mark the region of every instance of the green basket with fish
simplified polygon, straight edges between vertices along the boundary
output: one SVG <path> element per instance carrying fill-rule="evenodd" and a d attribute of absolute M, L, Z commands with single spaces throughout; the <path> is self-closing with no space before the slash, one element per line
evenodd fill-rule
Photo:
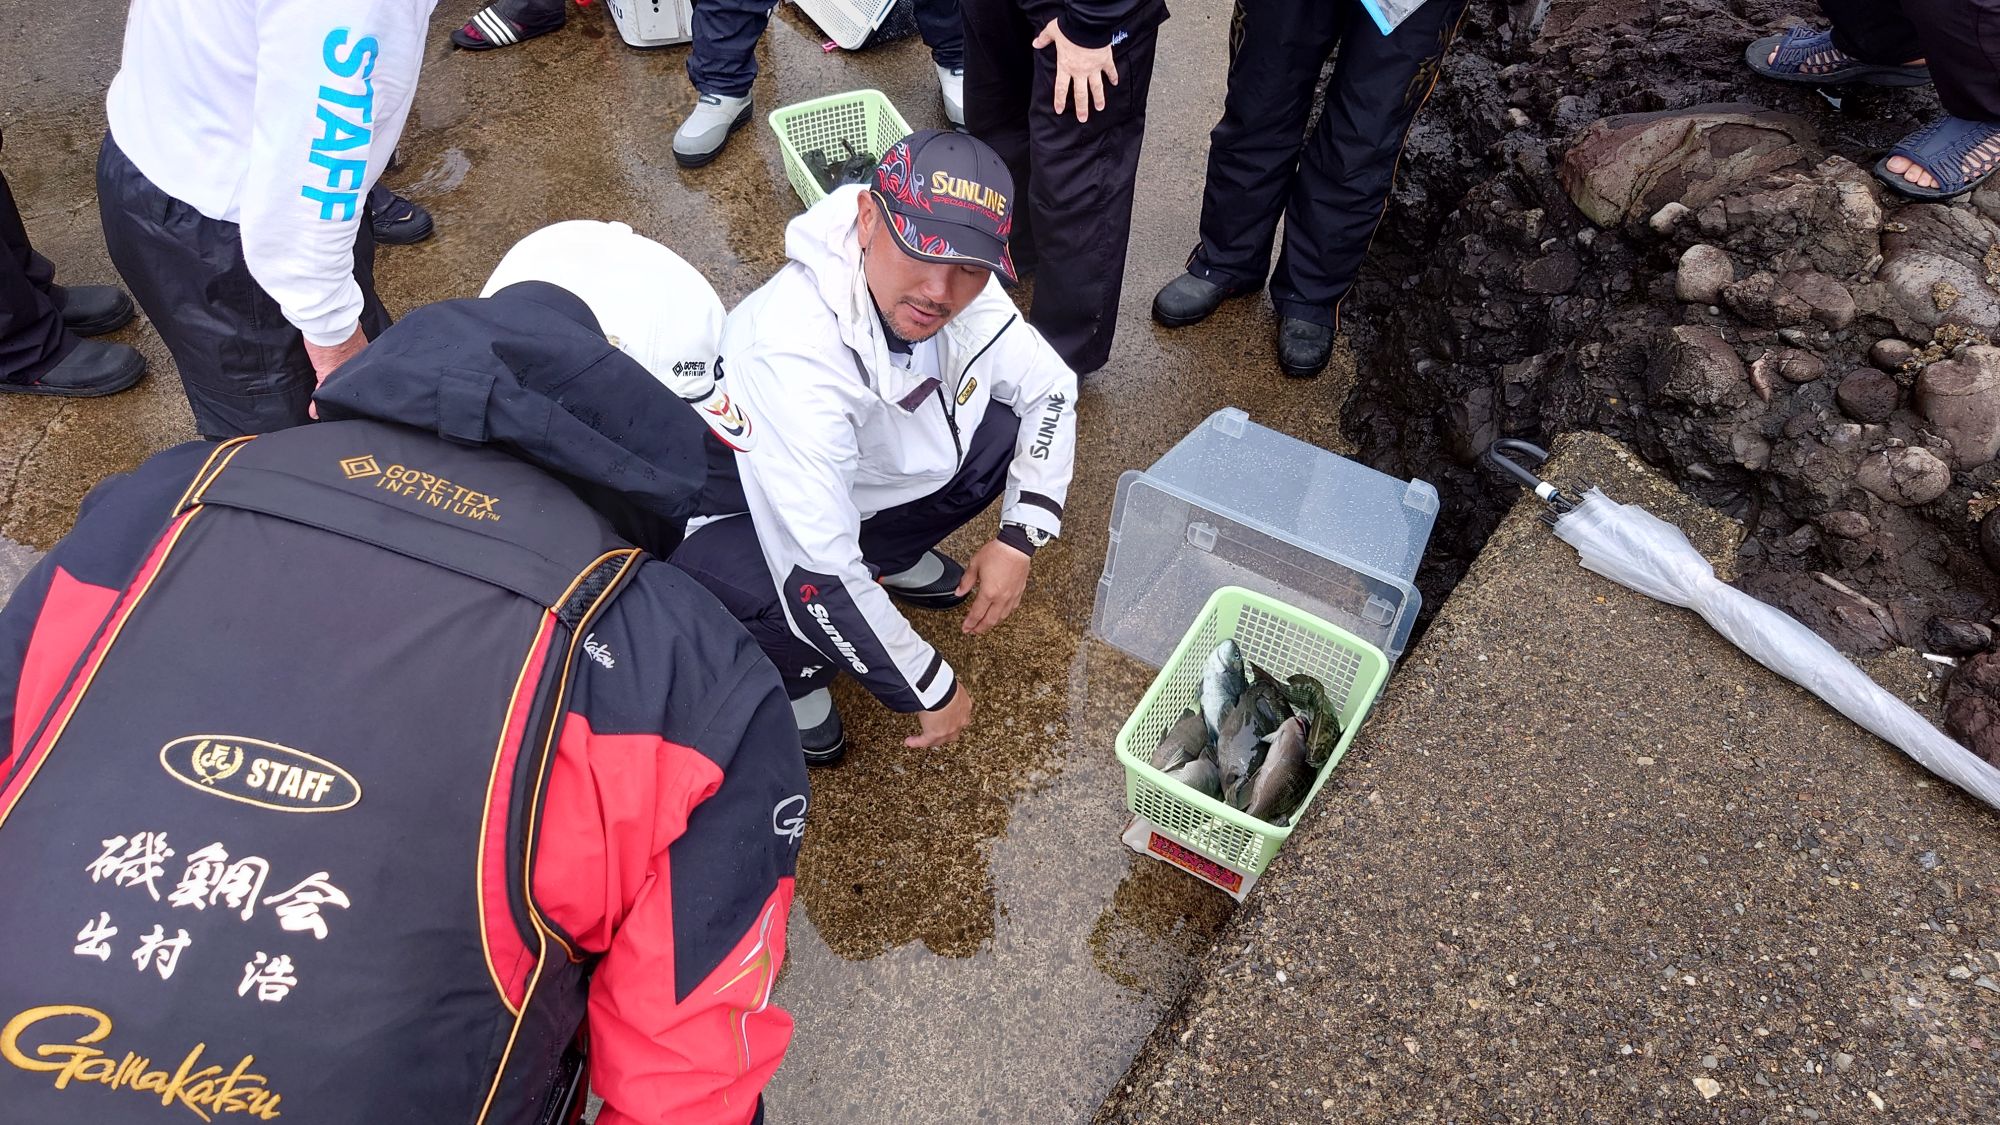
<path fill-rule="evenodd" d="M 1391 663 L 1379 649 L 1340 627 L 1274 599 L 1240 587 L 1225 586 L 1213 594 L 1117 736 L 1116 753 L 1125 770 L 1127 807 L 1177 844 L 1252 878 L 1263 871 L 1343 756 L 1387 679 Z M 1192 759 L 1193 743 L 1204 741 L 1203 753 L 1215 770 Z M 1231 648 L 1241 663 L 1230 672 Z"/>
<path fill-rule="evenodd" d="M 887 97 L 878 90 L 866 89 L 825 96 L 773 110 L 766 119 L 778 139 L 788 179 L 808 208 L 829 194 L 828 183 L 862 182 L 846 172 L 847 167 L 870 173 L 883 152 L 912 131 Z"/>

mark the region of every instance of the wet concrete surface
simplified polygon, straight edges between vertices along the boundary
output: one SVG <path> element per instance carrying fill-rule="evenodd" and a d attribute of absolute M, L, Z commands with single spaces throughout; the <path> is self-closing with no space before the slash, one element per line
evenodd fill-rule
<path fill-rule="evenodd" d="M 1107 369 L 1087 379 L 1080 405 L 1080 463 L 1063 540 L 1038 556 L 1026 604 L 1001 630 L 974 644 L 958 634 L 956 613 L 918 621 L 960 670 L 979 707 L 966 739 L 940 752 L 903 749 L 912 725 L 848 690 L 840 695 L 854 749 L 846 766 L 816 775 L 787 968 L 776 997 L 799 1021 L 795 1046 L 768 1092 L 773 1121 L 1082 1120 L 1112 1086 L 1231 908 L 1225 897 L 1121 848 L 1122 778 L 1111 753 L 1114 733 L 1150 676 L 1146 670 L 1085 636 L 1118 473 L 1149 463 L 1214 409 L 1238 404 L 1261 423 L 1337 448 L 1337 410 L 1351 378 L 1343 356 L 1320 381 L 1286 381 L 1272 358 L 1273 319 L 1264 297 L 1235 302 L 1210 323 L 1169 333 L 1147 319 L 1152 292 L 1179 272 L 1194 241 L 1207 134 L 1220 110 L 1228 3 L 1181 0 L 1161 37 L 1118 342 Z M 670 134 L 693 97 L 682 72 L 686 48 L 634 51 L 621 44 L 602 6 L 574 10 L 567 29 L 511 50 L 475 55 L 452 51 L 444 35 L 478 7 L 475 0 L 440 5 L 422 83 L 390 183 L 435 212 L 438 234 L 422 245 L 381 249 L 377 277 L 392 313 L 435 299 L 472 295 L 510 242 L 551 221 L 580 217 L 619 219 L 679 250 L 734 304 L 782 264 L 782 224 L 799 209 L 763 113 L 812 96 L 868 86 L 884 90 L 914 127 L 943 124 L 928 53 L 915 37 L 857 55 L 821 52 L 821 37 L 794 8 L 782 8 L 759 49 L 758 118 L 712 166 L 683 172 L 671 161 Z M 117 67 L 123 15 L 118 5 L 53 7 L 14 2 L 0 16 L 0 157 L 38 244 L 70 283 L 116 280 L 103 249 L 91 181 L 105 86 Z M 143 321 L 117 335 L 147 352 L 152 372 L 136 390 L 100 401 L 0 398 L 0 535 L 42 549 L 64 533 L 89 486 L 194 433 L 171 363 Z M 969 553 L 981 535 L 965 534 L 951 545 Z"/>
<path fill-rule="evenodd" d="M 1693 613 L 1654 602 L 1578 567 L 1575 552 L 1534 519 L 1541 505 L 1525 500 L 1504 522 L 1389 687 L 1336 774 L 1241 911 L 1222 930 L 1183 1006 L 1161 1025 L 1097 1121 L 1102 1125 L 1168 1122 L 1988 1122 L 2000 1119 L 2000 846 L 1992 812 L 1734 649 Z M 1682 527 L 1727 578 L 1742 528 L 1689 499 L 1607 438 L 1585 434 L 1558 444 L 1548 479 L 1591 482 Z M 1902 649 L 1866 665 L 1878 681 L 1937 721 L 1937 686 L 1914 653 Z"/>

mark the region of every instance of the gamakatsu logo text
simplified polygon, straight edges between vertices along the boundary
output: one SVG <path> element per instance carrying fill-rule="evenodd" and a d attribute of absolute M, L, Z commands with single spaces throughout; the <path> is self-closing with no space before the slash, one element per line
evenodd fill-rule
<path fill-rule="evenodd" d="M 0 1028 L 0 1058 L 22 1071 L 48 1073 L 56 1091 L 74 1091 L 90 1085 L 136 1093 L 165 1107 L 182 1106 L 206 1123 L 221 1115 L 244 1114 L 263 1121 L 279 1118 L 281 1095 L 269 1090 L 266 1076 L 252 1071 L 254 1056 L 245 1054 L 229 1068 L 204 1061 L 207 1044 L 197 1043 L 176 1060 L 164 1055 L 159 1066 L 149 1057 L 126 1049 L 115 1055 L 102 1046 L 113 1030 L 113 1020 L 103 1011 L 79 1005 L 48 1005 L 21 1011 Z M 85 1122 L 95 1115 L 80 1112 L 66 1119 Z"/>
<path fill-rule="evenodd" d="M 463 486 L 431 473 L 398 464 L 380 468 L 373 457 L 365 455 L 341 460 L 338 465 L 346 479 L 357 481 L 373 477 L 372 486 L 466 519 L 478 522 L 497 522 L 502 518 L 497 509 L 498 497 Z"/>

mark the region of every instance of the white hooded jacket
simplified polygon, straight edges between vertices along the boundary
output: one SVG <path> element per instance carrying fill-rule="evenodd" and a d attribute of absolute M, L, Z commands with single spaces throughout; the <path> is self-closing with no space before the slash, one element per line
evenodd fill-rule
<path fill-rule="evenodd" d="M 892 364 L 860 263 L 856 186 L 840 189 L 789 224 L 785 243 L 790 263 L 728 315 L 722 339 L 723 388 L 754 428 L 735 460 L 744 500 L 794 633 L 855 675 L 887 706 L 903 712 L 937 708 L 952 697 L 956 679 L 949 665 L 903 618 L 860 555 L 860 522 L 880 511 L 930 495 L 951 480 L 989 407 L 1010 410 L 1021 419 L 1000 520 L 1058 535 L 1074 459 L 1076 377 L 1037 332 L 1025 323 L 996 278 L 935 337 L 942 385 L 926 391 L 922 373 Z"/>

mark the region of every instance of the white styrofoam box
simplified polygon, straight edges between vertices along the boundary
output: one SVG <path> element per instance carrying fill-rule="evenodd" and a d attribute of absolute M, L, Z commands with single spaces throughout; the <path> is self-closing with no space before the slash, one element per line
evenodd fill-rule
<path fill-rule="evenodd" d="M 621 37 L 629 45 L 635 47 L 657 47 L 691 42 L 692 37 L 692 15 L 691 0 L 605 0 Z"/>

